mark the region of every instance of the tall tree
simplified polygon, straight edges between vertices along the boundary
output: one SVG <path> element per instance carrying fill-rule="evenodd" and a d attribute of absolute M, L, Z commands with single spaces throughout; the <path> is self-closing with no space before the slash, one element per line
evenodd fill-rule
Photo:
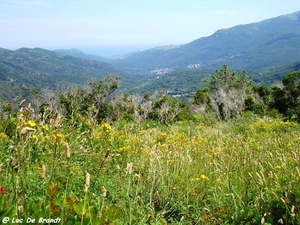
<path fill-rule="evenodd" d="M 300 122 L 300 71 L 295 71 L 290 73 L 289 73 L 284 77 L 282 81 L 283 85 L 283 88 L 275 87 L 272 94 L 273 96 L 274 102 L 273 106 L 289 120 L 292 120 Z"/>
<path fill-rule="evenodd" d="M 226 120 L 230 118 L 237 113 L 244 109 L 245 105 L 245 100 L 249 94 L 252 85 L 252 81 L 245 71 L 244 71 L 238 76 L 235 71 L 231 71 L 227 65 L 223 65 L 221 69 L 216 71 L 216 74 L 212 75 L 210 80 L 206 81 L 207 90 L 208 90 L 209 103 L 213 110 L 216 114 L 220 120 Z"/>

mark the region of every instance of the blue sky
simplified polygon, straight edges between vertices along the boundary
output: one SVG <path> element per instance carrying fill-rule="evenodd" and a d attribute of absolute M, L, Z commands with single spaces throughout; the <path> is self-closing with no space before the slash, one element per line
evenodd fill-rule
<path fill-rule="evenodd" d="M 145 49 L 163 45 L 175 45 L 188 43 L 198 38 L 211 35 L 217 30 L 241 24 L 245 24 L 300 11 L 300 0 L 295 0 L 1 0 L 0 7 L 0 47 L 4 48 L 13 49 L 24 47 L 39 47 L 51 50 L 61 48 L 67 49 L 76 48 L 89 53 L 106 56 L 126 53 L 132 51 Z"/>

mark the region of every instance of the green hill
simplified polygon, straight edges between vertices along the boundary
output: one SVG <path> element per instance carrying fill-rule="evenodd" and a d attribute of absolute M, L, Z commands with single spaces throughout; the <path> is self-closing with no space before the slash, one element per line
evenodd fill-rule
<path fill-rule="evenodd" d="M 46 87 L 54 90 L 57 86 L 66 85 L 71 85 L 86 84 L 89 79 L 97 79 L 99 80 L 106 76 L 116 74 L 122 76 L 121 87 L 125 88 L 138 83 L 140 79 L 139 72 L 136 72 L 135 75 L 129 73 L 127 69 L 118 67 L 110 63 L 96 61 L 74 57 L 60 53 L 39 48 L 30 49 L 26 48 L 19 49 L 15 51 L 0 48 L 0 100 L 5 101 L 18 101 L 26 96 L 30 90 L 34 89 L 39 90 Z"/>

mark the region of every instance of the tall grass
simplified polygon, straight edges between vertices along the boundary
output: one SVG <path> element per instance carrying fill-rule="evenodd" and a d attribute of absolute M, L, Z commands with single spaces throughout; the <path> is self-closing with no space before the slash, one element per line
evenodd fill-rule
<path fill-rule="evenodd" d="M 104 123 L 97 125 L 91 120 L 82 117 L 82 123 L 72 126 L 63 118 L 57 123 L 58 115 L 53 115 L 53 120 L 35 120 L 30 113 L 20 119 L 20 114 L 6 118 L 1 116 L 0 127 L 1 166 L 0 181 L 0 220 L 5 216 L 23 218 L 62 218 L 61 224 L 279 224 L 300 224 L 299 208 L 300 196 L 300 128 L 298 124 L 265 117 L 260 119 L 253 115 L 244 116 L 227 122 L 217 122 L 210 118 L 199 117 L 196 122 L 182 121 L 167 126 L 159 125 L 151 120 L 140 124 L 118 121 L 112 124 Z M 21 136 L 21 130 L 31 124 L 33 130 Z M 15 163 L 16 153 L 20 157 Z M 8 122 L 14 125 L 7 128 Z"/>

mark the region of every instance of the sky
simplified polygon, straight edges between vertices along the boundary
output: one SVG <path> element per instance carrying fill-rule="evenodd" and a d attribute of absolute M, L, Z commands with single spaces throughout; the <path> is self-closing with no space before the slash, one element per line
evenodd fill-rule
<path fill-rule="evenodd" d="M 60 49 L 78 49 L 87 53 L 105 56 L 119 55 L 138 50 L 143 50 L 159 46 L 185 44 L 199 38 L 211 35 L 218 30 L 232 27 L 237 25 L 257 22 L 282 15 L 289 14 L 300 10 L 300 0 L 295 0 L 0 0 L 0 47 L 13 50 L 23 47 L 33 48 L 38 47 L 51 50 Z"/>

